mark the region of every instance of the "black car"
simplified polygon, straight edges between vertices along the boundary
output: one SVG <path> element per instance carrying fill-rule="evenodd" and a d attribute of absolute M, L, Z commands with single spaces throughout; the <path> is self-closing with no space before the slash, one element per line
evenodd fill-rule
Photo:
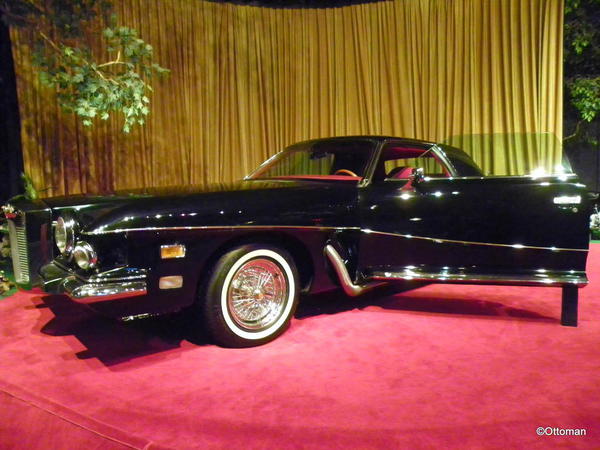
<path fill-rule="evenodd" d="M 34 201 L 13 201 L 5 209 L 9 220 L 15 270 L 20 282 L 34 281 L 39 270 L 46 292 L 63 293 L 106 314 L 126 318 L 191 309 L 217 344 L 228 346 L 251 346 L 268 342 L 286 330 L 301 294 L 342 287 L 348 295 L 358 295 L 377 285 L 412 280 L 447 283 L 473 283 L 557 286 L 563 288 L 563 325 L 577 324 L 577 288 L 587 284 L 585 269 L 588 246 L 589 205 L 585 188 L 573 174 L 538 176 L 484 176 L 472 159 L 459 149 L 433 143 L 393 137 L 363 136 L 312 140 L 293 145 L 271 158 L 241 182 L 202 189 L 187 187 L 138 191 L 107 196 L 72 196 Z"/>

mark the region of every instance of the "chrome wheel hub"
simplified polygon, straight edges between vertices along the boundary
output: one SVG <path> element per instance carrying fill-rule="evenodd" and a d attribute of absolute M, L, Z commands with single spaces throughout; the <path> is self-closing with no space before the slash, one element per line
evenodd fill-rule
<path fill-rule="evenodd" d="M 233 276 L 227 294 L 228 307 L 232 318 L 237 324 L 243 328 L 255 331 L 265 329 L 275 323 L 282 313 L 286 304 L 288 295 L 288 286 L 286 277 L 282 269 L 275 261 L 265 258 L 255 258 L 242 265 Z"/>

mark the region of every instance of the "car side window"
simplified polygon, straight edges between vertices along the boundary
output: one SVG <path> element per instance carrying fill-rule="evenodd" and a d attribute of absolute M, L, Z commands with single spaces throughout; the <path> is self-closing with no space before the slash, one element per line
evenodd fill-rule
<path fill-rule="evenodd" d="M 431 178 L 449 177 L 449 173 L 447 169 L 437 158 L 435 153 L 428 147 L 412 146 L 393 144 L 388 144 L 382 151 L 378 165 L 375 169 L 374 181 L 385 181 L 408 180 L 411 176 L 414 169 L 423 169 L 424 175 Z"/>
<path fill-rule="evenodd" d="M 307 176 L 327 177 L 335 176 L 360 178 L 364 176 L 375 150 L 375 143 L 366 139 L 355 139 L 349 140 L 334 139 L 330 140 L 309 141 L 293 145 L 269 160 L 253 173 L 250 178 L 263 178 L 298 177 Z"/>
<path fill-rule="evenodd" d="M 426 157 L 424 158 L 402 158 L 384 161 L 385 166 L 386 178 L 409 178 L 412 172 L 412 169 L 421 168 L 424 170 L 424 175 L 428 177 L 447 177 L 445 167 L 440 164 L 434 157 Z"/>

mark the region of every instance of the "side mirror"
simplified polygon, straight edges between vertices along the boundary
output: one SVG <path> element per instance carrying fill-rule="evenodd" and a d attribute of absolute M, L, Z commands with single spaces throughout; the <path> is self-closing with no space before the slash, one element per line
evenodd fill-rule
<path fill-rule="evenodd" d="M 410 176 L 410 180 L 412 185 L 415 186 L 424 181 L 425 177 L 423 168 L 413 168 Z"/>

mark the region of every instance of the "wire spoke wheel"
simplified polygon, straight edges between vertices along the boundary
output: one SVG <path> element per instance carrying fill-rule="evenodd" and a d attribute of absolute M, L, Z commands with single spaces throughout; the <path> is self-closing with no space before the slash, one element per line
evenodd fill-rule
<path fill-rule="evenodd" d="M 201 314 L 205 328 L 214 342 L 227 347 L 246 347 L 260 345 L 273 340 L 286 330 L 294 313 L 299 299 L 299 278 L 294 259 L 283 249 L 266 244 L 247 244 L 232 249 L 222 255 L 215 264 L 202 292 L 200 300 L 203 307 Z"/>
<path fill-rule="evenodd" d="M 235 323 L 241 327 L 250 330 L 261 330 L 267 328 L 277 321 L 283 311 L 288 295 L 288 283 L 286 277 L 281 268 L 275 261 L 264 258 L 257 258 L 243 264 L 233 276 L 227 294 L 227 303 L 230 314 Z"/>

